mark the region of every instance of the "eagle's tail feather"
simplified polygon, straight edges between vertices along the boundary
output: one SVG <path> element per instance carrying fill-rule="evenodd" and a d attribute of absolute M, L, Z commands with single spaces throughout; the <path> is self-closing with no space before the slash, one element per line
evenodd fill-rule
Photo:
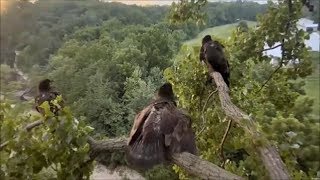
<path fill-rule="evenodd" d="M 164 149 L 163 142 L 163 138 L 149 136 L 149 138 L 144 138 L 141 136 L 137 138 L 137 139 L 132 145 L 128 146 L 127 155 L 127 159 L 130 165 L 134 166 L 136 168 L 148 169 L 155 165 L 162 163 L 165 159 Z"/>

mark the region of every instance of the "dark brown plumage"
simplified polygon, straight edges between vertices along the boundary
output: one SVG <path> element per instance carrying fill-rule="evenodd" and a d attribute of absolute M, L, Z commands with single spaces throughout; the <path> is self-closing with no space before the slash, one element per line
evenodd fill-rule
<path fill-rule="evenodd" d="M 200 61 L 206 61 L 211 65 L 213 69 L 221 74 L 224 80 L 228 87 L 229 87 L 230 83 L 229 84 L 230 71 L 229 64 L 226 58 L 225 57 L 223 50 L 224 47 L 220 42 L 212 40 L 210 35 L 206 35 L 202 40 L 202 45 L 200 51 L 199 58 L 200 56 Z"/>
<path fill-rule="evenodd" d="M 39 106 L 47 100 L 50 106 L 50 111 L 54 113 L 56 115 L 58 115 L 58 111 L 59 111 L 62 106 L 63 108 L 63 102 L 61 102 L 59 103 L 60 107 L 59 107 L 55 105 L 51 102 L 52 100 L 56 99 L 57 96 L 60 95 L 58 92 L 54 91 L 51 85 L 52 81 L 48 79 L 45 79 L 40 82 L 38 87 L 39 93 L 39 94 L 35 99 L 35 107 L 37 111 L 43 115 L 45 114 L 44 110 Z"/>
<path fill-rule="evenodd" d="M 136 115 L 129 139 L 128 145 L 127 158 L 130 164 L 137 168 L 148 169 L 157 164 L 165 162 L 171 153 L 190 152 L 188 153 L 196 154 L 197 150 L 195 140 L 195 136 L 192 130 L 190 117 L 186 115 L 183 111 L 177 108 L 173 98 L 174 97 L 171 85 L 172 84 L 166 83 L 159 90 L 156 99 L 149 105 Z"/>

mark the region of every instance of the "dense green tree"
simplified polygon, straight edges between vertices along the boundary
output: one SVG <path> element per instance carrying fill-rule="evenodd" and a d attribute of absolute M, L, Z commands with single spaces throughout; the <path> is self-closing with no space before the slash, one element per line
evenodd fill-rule
<path fill-rule="evenodd" d="M 276 144 L 292 176 L 296 179 L 302 179 L 315 177 L 319 168 L 319 159 L 310 157 L 319 157 L 319 142 L 317 138 L 320 129 L 313 128 L 319 126 L 319 122 L 311 116 L 312 108 L 312 100 L 306 96 L 303 88 L 304 78 L 311 74 L 311 63 L 309 54 L 303 43 L 304 39 L 309 37 L 306 33 L 296 28 L 295 24 L 301 16 L 301 10 L 302 6 L 299 1 L 293 1 L 292 5 L 288 6 L 289 1 L 285 1 L 278 4 L 270 4 L 267 12 L 258 18 L 259 27 L 247 30 L 249 32 L 236 31 L 230 39 L 223 41 L 227 46 L 227 55 L 231 65 L 231 91 L 232 101 L 256 119 L 260 131 Z M 214 96 L 204 108 L 205 100 L 213 90 L 211 86 L 206 86 L 206 68 L 200 65 L 198 58 L 199 47 L 183 47 L 176 59 L 176 66 L 166 70 L 166 79 L 173 83 L 175 92 L 179 98 L 179 106 L 187 109 L 194 121 L 194 127 L 198 133 L 198 146 L 201 150 L 201 156 L 208 160 L 218 164 L 222 163 L 219 150 L 219 145 L 227 125 L 226 119 L 218 98 Z M 249 177 L 253 179 L 263 178 L 266 174 L 256 154 L 247 134 L 240 128 L 231 128 L 230 134 L 225 145 L 224 152 L 227 158 L 226 169 L 243 176 Z M 263 49 L 266 42 L 272 48 L 277 42 L 281 42 L 283 52 L 279 67 L 273 67 L 270 63 L 271 58 L 263 55 Z M 231 156 L 236 151 L 240 152 L 244 148 L 250 155 L 242 159 L 235 159 Z M 299 62 L 290 67 L 286 66 L 293 60 L 298 58 Z"/>
<path fill-rule="evenodd" d="M 3 98 L 1 101 L 1 119 L 0 123 L 1 131 L 1 141 L 0 162 L 1 166 L 0 175 L 1 179 L 48 179 L 46 178 L 68 179 L 83 178 L 88 179 L 92 171 L 92 163 L 87 163 L 89 159 L 89 145 L 87 142 L 88 133 L 94 129 L 85 125 L 83 119 L 79 120 L 75 119 L 67 108 L 62 109 L 60 117 L 54 117 L 47 102 L 42 105 L 46 112 L 46 118 L 40 116 L 33 113 L 29 110 L 24 111 L 19 104 L 15 105 L 9 105 Z M 43 121 L 40 128 L 25 130 L 26 125 L 40 119 Z"/>
<path fill-rule="evenodd" d="M 15 50 L 21 51 L 17 63 L 20 68 L 26 72 L 31 72 L 31 68 L 35 65 L 46 66 L 51 55 L 55 53 L 61 46 L 68 39 L 79 29 L 90 27 L 96 27 L 101 25 L 106 21 L 115 18 L 125 25 L 139 25 L 148 26 L 162 21 L 170 8 L 163 6 L 142 7 L 136 6 L 130 6 L 119 3 L 108 3 L 92 0 L 75 1 L 61 0 L 57 1 L 53 0 L 40 0 L 33 3 L 27 1 L 13 0 L 7 10 L 1 14 L 1 62 L 13 66 L 15 58 Z M 264 6 L 256 3 L 245 2 L 240 4 L 234 3 L 209 3 L 208 8 L 203 10 L 208 16 L 208 22 L 206 26 L 199 27 L 190 22 L 170 27 L 173 29 L 180 29 L 186 33 L 185 40 L 195 36 L 203 28 L 234 22 L 238 19 L 255 20 L 256 14 L 263 11 Z M 120 34 L 125 32 L 114 32 L 114 35 L 125 36 Z"/>
<path fill-rule="evenodd" d="M 135 26 L 126 26 L 116 19 L 105 22 L 100 28 L 87 27 L 74 33 L 73 38 L 66 43 L 50 61 L 50 73 L 56 84 L 73 108 L 74 112 L 78 115 L 86 116 L 98 131 L 109 136 L 114 136 L 126 134 L 130 128 L 133 116 L 151 99 L 157 87 L 163 82 L 162 77 L 163 70 L 172 64 L 171 59 L 180 44 L 183 33 L 179 31 L 172 30 L 165 24 L 159 24 L 151 27 Z M 144 93 L 137 93 L 144 91 Z"/>
<path fill-rule="evenodd" d="M 247 22 L 245 21 L 240 21 L 238 25 L 237 24 L 238 31 L 243 32 L 247 32 L 249 27 L 248 26 Z"/>

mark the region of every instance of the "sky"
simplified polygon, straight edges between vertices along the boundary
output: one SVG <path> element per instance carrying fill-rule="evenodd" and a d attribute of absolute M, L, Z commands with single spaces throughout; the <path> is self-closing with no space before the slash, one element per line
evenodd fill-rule
<path fill-rule="evenodd" d="M 103 0 L 101 1 L 112 2 L 120 2 L 126 4 L 130 4 L 130 5 L 134 4 L 143 6 L 152 5 L 171 5 L 172 2 L 176 2 L 179 0 Z M 267 0 L 246 0 L 249 1 L 254 1 L 263 4 L 267 3 Z M 237 1 L 235 0 L 208 0 L 211 2 L 231 1 Z"/>

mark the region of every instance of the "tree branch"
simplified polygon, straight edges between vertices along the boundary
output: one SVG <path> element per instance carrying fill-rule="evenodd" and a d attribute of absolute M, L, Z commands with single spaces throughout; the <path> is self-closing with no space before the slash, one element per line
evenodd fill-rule
<path fill-rule="evenodd" d="M 262 52 L 270 50 L 275 49 L 282 46 L 284 44 L 280 43 L 282 44 L 276 45 L 276 46 L 265 49 L 264 49 L 259 52 Z"/>
<path fill-rule="evenodd" d="M 201 112 L 202 122 L 202 128 L 197 135 L 198 136 L 204 131 L 205 127 L 206 120 L 204 116 L 204 112 L 207 105 L 209 101 L 213 94 L 217 92 L 217 90 L 214 90 L 214 91 L 210 93 L 203 107 Z"/>
<path fill-rule="evenodd" d="M 171 155 L 170 159 L 172 163 L 174 163 L 186 170 L 189 174 L 195 175 L 203 179 L 213 180 L 220 179 L 226 179 L 231 180 L 242 179 L 242 178 L 227 171 L 207 161 L 201 159 L 197 156 L 184 152 L 185 153 L 175 154 Z M 127 143 L 127 138 L 123 137 L 114 139 L 110 139 L 102 141 L 96 141 L 90 137 L 88 141 L 91 147 L 91 150 L 97 153 L 102 153 L 106 151 L 114 151 L 125 150 Z"/>
<path fill-rule="evenodd" d="M 43 120 L 39 120 L 37 121 L 36 121 L 32 123 L 27 125 L 25 128 L 26 131 L 30 131 L 34 128 L 43 124 L 44 123 Z"/>
<path fill-rule="evenodd" d="M 280 70 L 280 69 L 282 66 L 283 62 L 281 61 L 279 65 L 271 74 L 268 78 L 259 89 L 256 93 L 259 93 L 265 86 L 272 78 L 275 73 L 279 70 Z"/>
<path fill-rule="evenodd" d="M 175 154 L 171 156 L 172 162 L 176 164 L 184 169 L 189 173 L 197 176 L 201 178 L 201 179 L 212 180 L 224 179 L 229 180 L 233 180 L 244 179 L 227 171 L 207 161 L 203 160 L 196 156 L 192 154 L 186 152 L 178 154 Z"/>
<path fill-rule="evenodd" d="M 223 137 L 219 146 L 220 154 L 221 157 L 223 162 L 222 163 L 221 167 L 224 168 L 225 162 L 225 158 L 223 150 L 223 147 L 226 140 L 228 134 L 231 128 L 232 124 L 232 120 L 231 118 L 228 122 L 227 129 L 226 129 Z"/>
<path fill-rule="evenodd" d="M 29 132 L 30 131 L 34 128 L 42 124 L 43 124 L 43 120 L 39 120 L 37 121 L 36 121 L 32 123 L 27 125 L 24 129 Z M 1 143 L 0 147 L 0 151 L 4 149 L 2 148 L 5 148 L 9 143 L 9 141 L 5 141 L 4 143 Z"/>
<path fill-rule="evenodd" d="M 220 73 L 214 71 L 210 64 L 207 63 L 209 70 L 210 75 L 214 80 L 216 84 L 218 91 L 221 105 L 227 116 L 229 117 L 247 132 L 252 138 L 252 142 L 257 149 L 258 154 L 260 154 L 263 163 L 268 172 L 270 179 L 277 180 L 281 179 L 285 179 L 287 180 L 291 178 L 286 167 L 276 149 L 257 129 L 256 125 L 253 119 L 239 108 L 233 104 L 229 95 L 229 90 L 222 77 Z M 259 143 L 258 142 L 262 139 L 265 144 Z"/>

